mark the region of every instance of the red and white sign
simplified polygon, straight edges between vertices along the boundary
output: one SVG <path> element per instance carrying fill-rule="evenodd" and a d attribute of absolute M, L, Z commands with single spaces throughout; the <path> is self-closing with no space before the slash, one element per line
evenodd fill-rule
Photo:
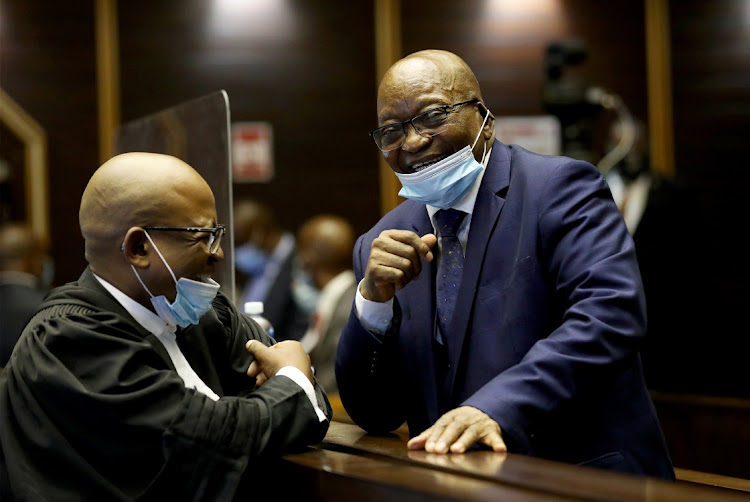
<path fill-rule="evenodd" d="M 513 116 L 497 117 L 495 126 L 497 139 L 506 144 L 516 144 L 532 152 L 549 155 L 561 155 L 561 126 L 558 118 L 550 115 L 542 116 Z"/>
<path fill-rule="evenodd" d="M 231 132 L 232 138 L 232 163 L 233 181 L 239 183 L 248 183 L 267 182 L 271 180 L 274 174 L 273 155 L 273 136 L 271 123 L 266 122 L 238 122 L 232 124 Z"/>

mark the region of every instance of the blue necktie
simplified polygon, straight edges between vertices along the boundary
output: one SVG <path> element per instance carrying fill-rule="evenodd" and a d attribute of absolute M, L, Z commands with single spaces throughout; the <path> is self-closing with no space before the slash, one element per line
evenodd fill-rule
<path fill-rule="evenodd" d="M 439 338 L 448 336 L 447 328 L 452 318 L 457 299 L 463 271 L 464 259 L 462 248 L 457 235 L 461 223 L 467 213 L 453 209 L 439 210 L 436 214 L 437 229 L 441 239 L 441 254 L 437 272 L 436 285 L 438 325 L 440 330 Z"/>

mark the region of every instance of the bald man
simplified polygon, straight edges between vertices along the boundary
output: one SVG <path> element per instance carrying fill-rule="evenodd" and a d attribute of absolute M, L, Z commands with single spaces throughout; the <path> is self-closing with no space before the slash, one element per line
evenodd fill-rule
<path fill-rule="evenodd" d="M 352 255 L 355 238 L 354 230 L 347 220 L 339 216 L 328 214 L 321 214 L 313 217 L 302 224 L 297 233 L 298 250 L 297 254 L 300 265 L 320 293 L 311 325 L 301 340 L 315 367 L 317 379 L 330 395 L 338 392 L 335 376 L 335 357 L 339 338 L 349 316 L 356 289 L 356 282 L 352 267 Z"/>
<path fill-rule="evenodd" d="M 430 50 L 414 53 L 395 63 L 382 78 L 377 97 L 378 127 L 370 135 L 403 186 L 399 193 L 407 199 L 356 241 L 353 257 L 358 286 L 354 307 L 337 350 L 336 374 L 342 403 L 354 421 L 368 431 L 391 431 L 407 421 L 411 437 L 407 447 L 435 453 L 461 453 L 476 446 L 630 473 L 674 479 L 674 474 L 655 412 L 645 385 L 638 352 L 646 327 L 644 294 L 632 240 L 604 180 L 592 165 L 568 158 L 539 155 L 495 140 L 494 117 L 484 102 L 477 79 L 465 61 L 449 51 Z"/>
<path fill-rule="evenodd" d="M 211 278 L 217 263 L 224 258 L 221 243 L 224 227 L 217 221 L 214 197 L 207 183 L 191 166 L 171 156 L 136 152 L 116 156 L 96 170 L 82 196 L 79 218 L 88 266 L 78 281 L 53 290 L 27 326 L 0 381 L 0 495 L 23 500 L 131 500 L 143 498 L 169 500 L 232 500 L 244 480 L 252 478 L 257 459 L 321 441 L 332 414 L 325 394 L 313 377 L 309 358 L 298 341 L 274 344 L 252 320 L 237 311 Z"/>

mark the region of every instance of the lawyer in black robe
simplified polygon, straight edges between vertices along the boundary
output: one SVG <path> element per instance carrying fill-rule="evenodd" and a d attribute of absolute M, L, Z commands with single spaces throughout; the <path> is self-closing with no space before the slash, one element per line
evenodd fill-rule
<path fill-rule="evenodd" d="M 169 500 L 231 500 L 247 467 L 258 458 L 321 441 L 327 429 L 329 420 L 320 422 L 303 389 L 286 377 L 274 377 L 254 391 L 254 380 L 245 375 L 251 359 L 244 345 L 250 339 L 273 343 L 253 321 L 240 313 L 221 292 L 199 324 L 178 331 L 177 338 L 181 350 L 199 377 L 221 397 L 217 402 L 183 384 L 162 344 L 130 316 L 87 269 L 77 282 L 53 290 L 25 330 L 13 356 L 0 379 L 0 474 L 5 490 L 0 499 L 37 500 L 131 500 L 141 497 Z M 317 403 L 330 420 L 331 410 L 323 391 L 316 385 Z"/>

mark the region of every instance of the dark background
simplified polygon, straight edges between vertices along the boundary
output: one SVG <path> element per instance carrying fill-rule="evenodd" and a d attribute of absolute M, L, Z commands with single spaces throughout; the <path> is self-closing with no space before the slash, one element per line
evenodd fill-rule
<path fill-rule="evenodd" d="M 117 2 L 122 123 L 127 122 L 224 88 L 228 92 L 232 121 L 269 121 L 273 124 L 276 176 L 267 184 L 235 184 L 234 198 L 249 195 L 273 205 L 283 226 L 292 231 L 313 213 L 332 212 L 349 218 L 359 233 L 368 229 L 380 215 L 378 152 L 366 134 L 374 127 L 376 82 L 373 3 L 363 1 L 329 0 L 325 2 L 297 0 L 235 2 L 256 8 L 218 17 L 227 0 L 129 0 Z M 750 396 L 745 360 L 748 347 L 748 275 L 746 240 L 747 145 L 750 121 L 750 7 L 745 0 L 687 0 L 670 2 L 674 131 L 677 174 L 697 193 L 696 203 L 682 214 L 691 234 L 681 249 L 701 252 L 685 266 L 684 275 L 696 278 L 693 292 L 701 310 L 686 309 L 680 317 L 693 327 L 691 333 L 674 332 L 675 343 L 692 343 L 691 378 L 695 392 Z M 605 87 L 621 96 L 635 117 L 647 123 L 647 99 L 644 6 L 642 2 L 539 1 L 405 0 L 401 3 L 401 31 L 403 54 L 426 48 L 444 48 L 460 54 L 477 73 L 487 105 L 495 115 L 543 115 L 544 59 L 546 45 L 573 35 L 584 40 L 589 50 L 587 61 L 568 69 L 566 77 Z M 58 284 L 76 279 L 85 265 L 77 215 L 81 192 L 99 162 L 96 67 L 95 10 L 93 1 L 0 0 L 0 87 L 47 131 L 52 249 Z M 13 173 L 12 183 L 0 187 L 5 219 L 24 219 L 22 144 L 0 125 L 0 153 Z"/>

